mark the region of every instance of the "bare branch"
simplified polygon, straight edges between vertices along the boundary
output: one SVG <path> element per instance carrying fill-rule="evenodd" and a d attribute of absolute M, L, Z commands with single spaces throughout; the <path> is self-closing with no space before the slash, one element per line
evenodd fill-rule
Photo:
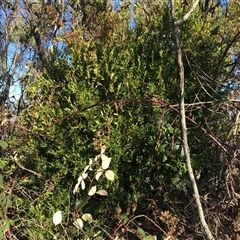
<path fill-rule="evenodd" d="M 179 81 L 180 93 L 180 105 L 179 103 L 180 111 L 181 122 L 182 134 L 182 138 L 185 157 L 185 159 L 189 175 L 192 185 L 194 193 L 194 196 L 198 210 L 199 215 L 201 223 L 209 240 L 214 240 L 214 238 L 206 222 L 202 206 L 198 189 L 192 167 L 191 163 L 189 146 L 188 143 L 187 128 L 186 124 L 185 105 L 184 100 L 185 102 L 184 96 L 185 92 L 184 83 L 185 85 L 184 69 L 182 51 L 180 44 L 180 40 L 178 35 L 179 31 L 179 24 L 180 24 L 186 20 L 191 14 L 194 10 L 199 1 L 200 0 L 196 0 L 191 8 L 187 14 L 181 19 L 177 21 L 175 21 L 175 15 L 174 0 L 171 0 L 171 7 L 173 24 L 172 28 L 176 51 L 179 68 L 179 75 L 180 83 Z"/>
<path fill-rule="evenodd" d="M 193 12 L 197 6 L 199 2 L 199 0 L 195 0 L 195 1 L 189 11 L 180 19 L 175 22 L 176 27 L 177 26 L 181 24 L 187 20 Z"/>
<path fill-rule="evenodd" d="M 217 64 L 217 65 L 214 71 L 214 75 L 215 77 L 217 73 L 219 68 L 220 67 L 222 62 L 228 53 L 230 48 L 231 48 L 238 39 L 240 36 L 240 31 L 238 31 L 238 32 L 226 47 L 226 48 L 218 63 Z M 230 70 L 230 74 L 234 69 L 235 67 L 234 65 L 231 72 Z M 227 77 L 229 77 L 228 74 Z M 224 82 L 226 80 L 225 78 Z"/>

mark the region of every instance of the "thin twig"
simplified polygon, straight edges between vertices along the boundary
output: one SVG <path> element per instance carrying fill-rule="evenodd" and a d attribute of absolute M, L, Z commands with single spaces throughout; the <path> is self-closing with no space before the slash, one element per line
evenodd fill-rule
<path fill-rule="evenodd" d="M 169 235 L 157 224 L 152 220 L 145 215 L 141 214 L 143 215 L 138 215 L 132 218 L 127 222 L 126 227 L 132 222 L 134 222 L 132 221 L 138 218 L 145 218 L 149 221 L 157 228 L 167 236 Z"/>
<path fill-rule="evenodd" d="M 20 162 L 16 153 L 15 154 L 14 156 L 11 156 L 11 158 L 17 165 L 17 166 L 23 170 L 27 171 L 39 177 L 43 176 L 42 175 L 30 169 L 24 167 Z"/>

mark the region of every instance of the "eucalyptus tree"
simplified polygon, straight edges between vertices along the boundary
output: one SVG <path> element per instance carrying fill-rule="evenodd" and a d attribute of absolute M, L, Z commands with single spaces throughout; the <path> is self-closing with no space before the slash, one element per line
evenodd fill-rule
<path fill-rule="evenodd" d="M 21 76 L 21 72 L 23 69 L 24 62 L 23 58 L 24 54 L 27 50 L 21 43 L 21 39 L 23 35 L 22 29 L 24 29 L 24 25 L 21 19 L 20 6 L 20 1 L 16 0 L 17 1 L 2 1 L 0 5 L 0 12 L 1 16 L 0 27 L 0 37 L 1 45 L 0 43 L 1 65 L 0 73 L 1 75 L 1 93 L 0 100 L 1 110 L 2 112 L 5 108 L 9 109 L 12 101 L 11 100 L 9 94 L 11 94 L 10 90 L 11 86 L 15 85 L 19 80 Z"/>

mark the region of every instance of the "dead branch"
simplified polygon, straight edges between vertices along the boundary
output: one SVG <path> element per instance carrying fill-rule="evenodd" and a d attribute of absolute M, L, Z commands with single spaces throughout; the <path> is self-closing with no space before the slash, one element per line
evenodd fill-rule
<path fill-rule="evenodd" d="M 41 177 L 41 174 L 34 171 L 30 169 L 26 168 L 21 164 L 20 160 L 22 160 L 23 156 L 18 157 L 17 153 L 15 152 L 14 151 L 14 156 L 11 156 L 11 158 L 17 165 L 20 169 L 27 171 L 39 177 Z"/>
<path fill-rule="evenodd" d="M 191 166 L 190 152 L 188 142 L 185 111 L 184 96 L 185 91 L 184 86 L 185 81 L 184 74 L 184 69 L 182 51 L 180 44 L 179 33 L 179 25 L 185 21 L 186 21 L 188 17 L 189 17 L 196 7 L 199 1 L 200 0 L 196 0 L 189 11 L 184 17 L 177 21 L 175 21 L 175 15 L 174 0 L 171 0 L 171 6 L 173 25 L 173 30 L 172 28 L 175 45 L 178 62 L 179 68 L 179 75 L 180 83 L 179 81 L 180 93 L 180 113 L 181 119 L 182 137 L 183 145 L 185 156 L 186 163 L 189 175 L 192 185 L 194 193 L 194 196 L 198 210 L 199 215 L 201 223 L 209 240 L 214 240 L 214 238 L 206 222 L 201 202 L 197 184 L 196 183 L 195 177 L 193 173 L 192 164 Z"/>

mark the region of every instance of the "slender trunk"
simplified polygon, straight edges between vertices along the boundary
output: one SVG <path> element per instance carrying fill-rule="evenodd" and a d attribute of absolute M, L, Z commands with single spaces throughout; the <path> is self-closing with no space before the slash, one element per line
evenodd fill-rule
<path fill-rule="evenodd" d="M 173 24 L 173 34 L 175 45 L 178 63 L 179 69 L 179 77 L 180 99 L 180 104 L 179 102 L 180 110 L 181 121 L 182 135 L 183 147 L 184 149 L 185 159 L 189 175 L 192 185 L 194 193 L 194 196 L 198 210 L 198 212 L 200 219 L 202 225 L 207 236 L 209 240 L 214 240 L 214 238 L 206 222 L 202 206 L 198 189 L 192 167 L 191 163 L 189 146 L 188 141 L 185 110 L 184 96 L 185 90 L 184 85 L 185 81 L 184 74 L 184 69 L 182 52 L 180 43 L 179 34 L 179 25 L 185 21 L 186 21 L 188 17 L 189 17 L 196 7 L 199 1 L 200 0 L 196 0 L 193 4 L 189 12 L 181 19 L 177 21 L 175 21 L 175 17 L 174 0 L 171 0 L 171 5 Z"/>

